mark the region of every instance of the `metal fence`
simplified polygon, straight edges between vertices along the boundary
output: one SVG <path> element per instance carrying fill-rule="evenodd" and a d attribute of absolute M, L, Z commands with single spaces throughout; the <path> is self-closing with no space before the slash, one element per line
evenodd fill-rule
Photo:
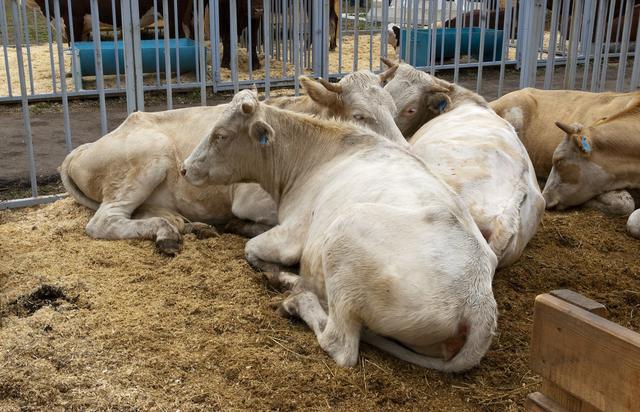
<path fill-rule="evenodd" d="M 185 91 L 197 91 L 201 105 L 207 105 L 207 93 L 245 88 L 255 83 L 268 95 L 272 87 L 292 86 L 298 94 L 300 74 L 334 79 L 359 69 L 381 70 L 380 57 L 399 58 L 425 70 L 447 76 L 456 83 L 471 78 L 477 91 L 489 98 L 498 97 L 508 90 L 530 86 L 598 91 L 609 90 L 625 91 L 638 89 L 640 69 L 638 19 L 640 0 L 217 0 L 0 0 L 0 34 L 2 45 L 0 64 L 0 103 L 21 103 L 32 198 L 0 202 L 0 209 L 53 200 L 49 197 L 39 197 L 32 137 L 29 104 L 42 100 L 61 102 L 67 152 L 74 148 L 69 105 L 69 98 L 97 97 L 102 135 L 108 132 L 107 96 L 126 96 L 127 111 L 145 110 L 145 95 L 163 93 L 168 110 L 174 106 L 174 94 Z M 335 50 L 330 39 L 335 26 Z"/>

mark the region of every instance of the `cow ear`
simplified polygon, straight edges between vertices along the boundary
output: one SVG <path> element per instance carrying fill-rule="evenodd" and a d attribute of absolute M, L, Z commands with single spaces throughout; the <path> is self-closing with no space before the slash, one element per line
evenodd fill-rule
<path fill-rule="evenodd" d="M 274 137 L 275 133 L 271 126 L 265 122 L 261 120 L 257 120 L 251 124 L 249 133 L 251 137 L 261 146 L 267 146 L 271 145 L 275 141 Z"/>
<path fill-rule="evenodd" d="M 428 103 L 427 103 L 431 111 L 438 114 L 438 115 L 443 113 L 449 109 L 451 105 L 451 100 L 447 94 L 439 92 L 440 93 L 429 93 Z"/>
<path fill-rule="evenodd" d="M 300 76 L 299 80 L 302 86 L 311 99 L 322 106 L 329 107 L 337 105 L 340 103 L 339 95 L 342 91 L 341 87 L 337 84 L 331 83 L 324 81 L 317 81 L 305 76 Z"/>
<path fill-rule="evenodd" d="M 590 138 L 584 130 L 582 133 L 572 135 L 575 144 L 580 151 L 585 154 L 589 155 L 592 151 L 592 142 Z"/>

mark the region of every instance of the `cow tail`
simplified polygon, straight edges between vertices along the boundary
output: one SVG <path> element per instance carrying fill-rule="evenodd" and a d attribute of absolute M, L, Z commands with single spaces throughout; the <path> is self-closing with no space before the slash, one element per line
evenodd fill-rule
<path fill-rule="evenodd" d="M 497 305 L 491 291 L 490 280 L 481 280 L 482 283 L 488 283 L 488 285 L 475 285 L 480 288 L 474 292 L 477 300 L 471 302 L 467 302 L 468 308 L 465 312 L 463 317 L 468 326 L 468 331 L 465 343 L 457 354 L 449 360 L 422 355 L 396 342 L 378 335 L 368 330 L 364 330 L 361 336 L 363 341 L 404 361 L 426 368 L 447 372 L 461 372 L 477 366 L 488 350 L 497 326 Z"/>
<path fill-rule="evenodd" d="M 363 341 L 399 359 L 421 367 L 438 370 L 444 372 L 461 372 L 477 366 L 490 346 L 497 322 L 497 313 L 494 300 L 493 307 L 473 315 L 470 324 L 469 334 L 463 347 L 452 359 L 448 360 L 426 356 L 416 352 L 396 342 L 376 334 L 368 330 L 363 331 L 361 337 Z"/>
<path fill-rule="evenodd" d="M 62 182 L 68 193 L 80 204 L 91 209 L 96 210 L 99 208 L 99 203 L 87 197 L 77 186 L 69 174 L 69 170 L 71 162 L 75 156 L 81 150 L 87 146 L 84 145 L 77 148 L 67 155 L 59 169 Z"/>
<path fill-rule="evenodd" d="M 522 224 L 521 219 L 521 209 L 522 205 L 526 199 L 528 193 L 527 180 L 522 177 L 514 189 L 514 196 L 512 196 L 502 213 L 495 217 L 494 230 L 489 240 L 489 244 L 501 263 L 503 257 L 507 251 L 517 249 L 519 245 L 513 244 L 513 242 L 518 242 L 518 233 L 520 232 Z"/>

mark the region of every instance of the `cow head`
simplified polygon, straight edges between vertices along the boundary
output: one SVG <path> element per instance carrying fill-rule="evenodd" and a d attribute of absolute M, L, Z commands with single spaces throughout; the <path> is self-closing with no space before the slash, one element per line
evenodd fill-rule
<path fill-rule="evenodd" d="M 263 0 L 252 0 L 251 3 L 251 17 L 255 19 L 256 18 L 261 18 L 264 12 L 264 9 Z"/>
<path fill-rule="evenodd" d="M 403 63 L 395 63 L 386 59 L 382 59 L 385 64 L 391 68 L 396 67 L 394 75 L 387 83 L 385 88 L 391 95 L 396 104 L 398 111 L 395 118 L 397 126 L 405 137 L 410 137 L 425 123 L 448 110 L 451 104 L 450 96 L 454 89 L 454 85 L 416 69 L 410 65 Z"/>
<path fill-rule="evenodd" d="M 607 190 L 607 187 L 611 180 L 611 175 L 593 161 L 594 148 L 591 136 L 592 130 L 577 123 L 569 125 L 559 122 L 555 124 L 567 134 L 555 150 L 553 156 L 553 166 L 543 191 L 543 195 L 548 209 L 556 208 L 561 209 L 582 204 Z"/>
<path fill-rule="evenodd" d="M 323 79 L 316 80 L 303 76 L 299 77 L 301 84 L 310 98 L 326 109 L 328 115 L 343 120 L 353 121 L 393 141 L 404 144 L 405 140 L 395 124 L 396 106 L 391 96 L 384 90 L 383 85 L 393 74 L 397 68 L 391 68 L 378 76 L 370 71 L 360 71 L 347 75 L 337 83 L 331 83 Z"/>
<path fill-rule="evenodd" d="M 274 130 L 262 120 L 262 115 L 256 89 L 243 90 L 236 94 L 211 131 L 200 143 L 183 163 L 181 174 L 192 184 L 198 186 L 206 184 L 226 185 L 248 179 L 252 181 L 251 159 L 247 158 L 268 149 L 274 140 Z"/>

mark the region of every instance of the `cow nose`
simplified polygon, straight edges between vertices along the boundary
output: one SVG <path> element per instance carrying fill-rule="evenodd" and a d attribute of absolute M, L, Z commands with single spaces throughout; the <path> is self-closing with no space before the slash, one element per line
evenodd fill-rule
<path fill-rule="evenodd" d="M 186 176 L 187 171 L 183 166 L 180 171 L 180 173 L 182 176 Z"/>

